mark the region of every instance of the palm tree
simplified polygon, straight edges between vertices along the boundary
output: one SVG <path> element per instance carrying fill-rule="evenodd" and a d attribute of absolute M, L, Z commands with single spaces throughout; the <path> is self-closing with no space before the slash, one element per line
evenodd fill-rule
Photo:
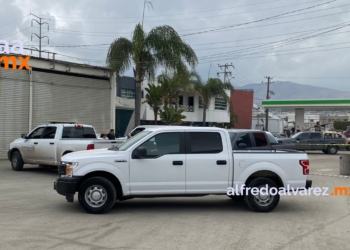
<path fill-rule="evenodd" d="M 166 108 L 165 107 L 163 112 L 161 109 L 160 113 L 160 117 L 162 122 L 167 125 L 178 125 L 182 123 L 182 120 L 186 118 L 186 116 L 182 115 L 182 112 L 185 111 L 181 109 L 177 110 L 176 111 L 174 107 Z"/>
<path fill-rule="evenodd" d="M 150 81 L 155 80 L 155 73 L 158 66 L 164 66 L 165 69 L 174 70 L 178 72 L 184 72 L 186 69 L 186 63 L 193 67 L 199 62 L 193 49 L 188 44 L 184 42 L 176 31 L 171 27 L 166 25 L 153 28 L 148 34 L 144 31 L 141 24 L 137 24 L 134 31 L 133 36 L 131 40 L 123 37 L 116 39 L 110 46 L 107 56 L 106 62 L 111 71 L 116 73 L 119 76 L 132 66 L 132 61 L 135 65 L 133 68 L 134 76 L 136 83 L 135 110 L 135 126 L 140 125 L 141 95 L 141 84 L 146 75 Z"/>
<path fill-rule="evenodd" d="M 159 109 L 160 111 L 160 106 L 163 104 L 162 99 L 161 91 L 161 87 L 153 84 L 151 84 L 145 89 L 147 92 L 147 93 L 145 97 L 147 99 L 142 103 L 147 103 L 152 109 L 154 113 L 154 120 L 155 124 L 157 124 L 157 120 Z"/>
<path fill-rule="evenodd" d="M 206 83 L 200 82 L 195 83 L 194 88 L 194 90 L 198 93 L 199 97 L 202 102 L 203 106 L 203 126 L 205 126 L 206 120 L 206 111 L 209 106 L 211 97 L 215 97 L 222 98 L 228 103 L 230 102 L 230 99 L 225 90 L 232 90 L 233 88 L 231 84 L 229 83 L 223 83 L 220 79 L 216 78 L 209 78 L 207 82 Z"/>
<path fill-rule="evenodd" d="M 179 95 L 180 91 L 187 91 L 192 89 L 193 85 L 197 82 L 201 81 L 199 74 L 195 71 L 190 71 L 186 70 L 182 72 L 175 72 L 171 74 L 167 73 L 163 73 L 157 77 L 158 83 L 160 83 L 162 87 L 162 91 L 164 102 L 164 107 L 168 107 L 168 103 L 175 103 L 175 110 L 177 110 L 179 103 Z"/>

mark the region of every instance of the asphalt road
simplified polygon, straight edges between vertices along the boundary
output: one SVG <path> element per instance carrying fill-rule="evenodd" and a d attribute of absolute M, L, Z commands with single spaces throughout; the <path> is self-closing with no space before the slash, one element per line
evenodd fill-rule
<path fill-rule="evenodd" d="M 0 161 L 0 249 L 92 249 L 223 249 L 272 249 L 276 250 L 313 249 L 350 249 L 350 196 L 288 196 L 282 197 L 279 206 L 272 212 L 267 214 L 251 212 L 242 201 L 233 201 L 225 196 L 210 196 L 195 198 L 175 198 L 135 199 L 117 203 L 109 213 L 104 215 L 93 215 L 85 213 L 80 207 L 77 201 L 68 204 L 64 197 L 57 194 L 53 189 L 53 183 L 57 175 L 57 170 L 41 169 L 28 165 L 22 172 L 13 172 L 8 161 Z M 313 186 L 323 187 L 350 186 L 350 178 L 329 176 L 338 174 L 339 155 L 332 156 L 321 153 L 310 153 L 311 167 Z"/>

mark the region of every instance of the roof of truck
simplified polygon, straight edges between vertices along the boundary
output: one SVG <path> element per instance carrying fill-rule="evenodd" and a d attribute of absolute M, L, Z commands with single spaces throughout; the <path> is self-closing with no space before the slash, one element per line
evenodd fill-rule
<path fill-rule="evenodd" d="M 225 131 L 226 129 L 215 127 L 201 127 L 183 126 L 168 126 L 164 125 L 162 126 L 158 126 L 154 125 L 153 127 L 152 125 L 148 127 L 147 126 L 145 130 L 151 131 L 166 130 L 187 130 L 192 131 L 190 130 L 196 131 L 194 130 L 207 131 L 216 131 L 220 130 Z"/>

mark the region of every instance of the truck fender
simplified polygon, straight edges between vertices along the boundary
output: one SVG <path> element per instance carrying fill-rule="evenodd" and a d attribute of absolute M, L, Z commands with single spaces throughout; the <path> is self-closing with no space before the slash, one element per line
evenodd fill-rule
<path fill-rule="evenodd" d="M 130 192 L 128 182 L 129 184 L 129 177 L 121 170 L 117 167 L 114 165 L 104 162 L 96 162 L 86 165 L 85 165 L 81 168 L 79 168 L 79 166 L 73 171 L 73 175 L 76 176 L 84 176 L 94 172 L 105 172 L 114 175 L 119 181 L 121 185 L 123 191 L 123 195 L 128 195 Z M 127 169 L 127 174 L 128 172 L 128 167 Z"/>
<path fill-rule="evenodd" d="M 241 174 L 239 178 L 239 182 L 241 183 L 245 183 L 251 175 L 260 171 L 267 171 L 271 172 L 275 174 L 280 178 L 283 183 L 284 186 L 285 184 L 287 179 L 287 175 L 286 173 L 281 167 L 274 163 L 270 162 L 259 162 L 255 163 L 246 167 L 246 168 Z"/>

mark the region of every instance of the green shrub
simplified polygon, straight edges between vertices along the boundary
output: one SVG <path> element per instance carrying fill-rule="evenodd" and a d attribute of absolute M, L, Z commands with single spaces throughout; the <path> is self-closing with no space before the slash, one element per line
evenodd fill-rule
<path fill-rule="evenodd" d="M 345 131 L 347 128 L 347 126 L 350 126 L 350 121 L 334 121 L 333 127 L 337 130 Z"/>

